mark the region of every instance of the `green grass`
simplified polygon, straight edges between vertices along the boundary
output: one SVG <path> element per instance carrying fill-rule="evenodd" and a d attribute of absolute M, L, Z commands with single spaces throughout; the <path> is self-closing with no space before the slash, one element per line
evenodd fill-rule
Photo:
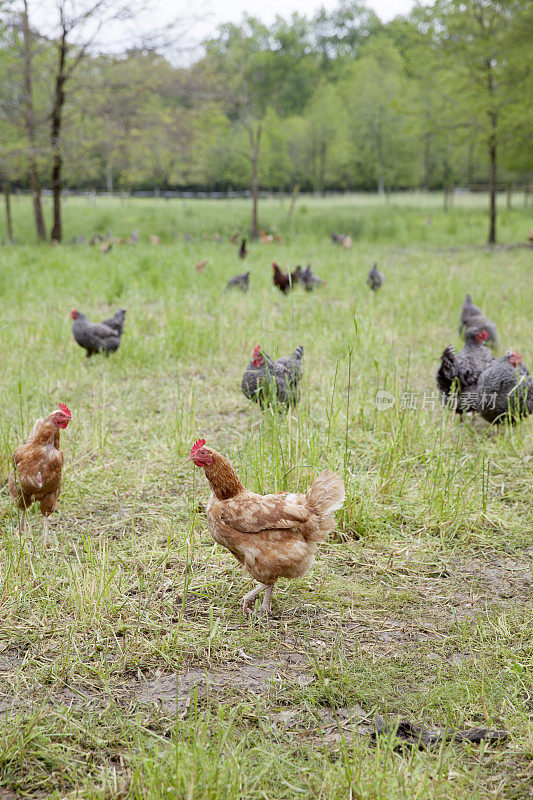
<path fill-rule="evenodd" d="M 0 731 L 0 797 L 71 798 L 269 798 L 457 798 L 529 798 L 533 750 L 531 649 L 532 437 L 530 419 L 514 429 L 493 429 L 478 418 L 461 423 L 433 401 L 434 375 L 441 350 L 457 341 L 458 312 L 467 290 L 498 326 L 502 351 L 511 345 L 533 366 L 530 330 L 531 253 L 524 249 L 484 249 L 484 198 L 462 197 L 447 215 L 437 198 L 410 197 L 300 199 L 289 229 L 286 203 L 262 202 L 262 226 L 281 232 L 280 244 L 252 244 L 244 267 L 228 237 L 248 227 L 249 208 L 243 201 L 66 201 L 66 237 L 109 230 L 124 238 L 137 228 L 141 243 L 115 245 L 110 254 L 85 246 L 34 247 L 28 199 L 14 202 L 15 233 L 23 245 L 0 248 L 2 386 L 1 391 L 0 483 L 8 476 L 11 451 L 24 439 L 36 417 L 66 401 L 74 418 L 61 439 L 66 458 L 59 516 L 52 523 L 53 546 L 43 552 L 38 511 L 30 513 L 32 533 L 21 539 L 6 486 L 0 493 L 2 544 L 0 603 Z M 279 583 L 272 620 L 243 621 L 238 601 L 251 586 L 230 554 L 214 545 L 197 505 L 208 497 L 205 479 L 184 460 L 199 435 L 231 458 L 246 486 L 262 492 L 306 487 L 311 471 L 329 466 L 344 477 L 348 496 L 333 538 L 321 548 L 314 568 L 301 580 Z M 239 392 L 242 373 L 258 341 L 275 356 L 305 345 L 302 403 L 291 417 L 261 412 Z M 375 716 L 413 721 L 431 728 L 486 726 L 508 729 L 510 741 L 497 747 L 446 744 L 431 751 L 397 750 L 391 739 L 372 742 L 369 735 Z M 120 305 L 128 309 L 124 342 L 114 357 L 85 360 L 71 337 L 69 312 L 74 306 L 98 320 Z M 309 262 L 328 285 L 312 296 L 298 288 L 286 299 L 270 284 L 273 259 L 285 267 Z M 531 223 L 517 201 L 517 208 L 501 214 L 501 241 L 523 242 Z M 226 279 L 245 268 L 252 270 L 250 293 L 223 293 Z M 366 273 L 375 260 L 387 279 L 375 296 L 365 286 Z M 348 252 L 329 243 L 330 230 L 351 230 L 355 245 Z M 374 398 L 379 389 L 391 392 L 396 402 L 389 411 L 377 411 Z M 209 263 L 202 275 L 193 266 L 205 257 Z M 412 391 L 418 408 L 403 408 Z M 161 236 L 160 246 L 149 244 L 151 233 Z"/>

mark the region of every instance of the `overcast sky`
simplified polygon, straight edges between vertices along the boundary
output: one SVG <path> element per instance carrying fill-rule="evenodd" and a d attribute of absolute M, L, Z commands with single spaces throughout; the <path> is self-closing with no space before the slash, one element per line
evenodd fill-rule
<path fill-rule="evenodd" d="M 264 22 L 269 23 L 278 15 L 286 17 L 295 12 L 305 15 L 312 16 L 322 5 L 331 10 L 340 4 L 336 0 L 286 0 L 226 0 L 208 0 L 206 5 L 211 11 L 216 22 L 233 21 L 239 21 L 244 13 L 260 18 Z M 400 14 L 408 13 L 415 3 L 414 0 L 367 0 L 366 4 L 377 13 L 381 20 L 385 22 Z"/>
<path fill-rule="evenodd" d="M 158 41 L 150 36 L 156 31 L 162 31 L 172 22 L 179 20 L 177 39 L 184 47 L 176 60 L 187 62 L 199 54 L 198 44 L 214 34 L 218 25 L 225 22 L 240 22 L 244 14 L 256 17 L 266 24 L 272 23 L 277 15 L 287 19 L 295 12 L 310 17 L 322 7 L 331 10 L 340 5 L 340 0 L 112 0 L 104 6 L 113 13 L 125 4 L 136 7 L 139 13 L 127 21 L 111 20 L 108 12 L 105 24 L 98 26 L 98 18 L 93 18 L 80 30 L 76 29 L 73 39 L 81 41 L 94 38 L 87 33 L 95 33 L 93 49 L 111 52 L 122 52 L 127 43 L 139 42 L 143 38 L 147 41 Z M 55 0 L 30 0 L 30 18 L 39 30 L 53 35 L 57 30 L 57 8 Z M 415 4 L 415 0 L 363 0 L 384 23 L 398 15 L 408 13 Z M 92 4 L 85 0 L 69 0 L 66 7 L 74 10 L 75 15 L 86 6 Z M 174 60 L 172 51 L 166 53 Z"/>
<path fill-rule="evenodd" d="M 193 39 L 197 44 L 215 34 L 218 25 L 225 22 L 240 22 L 245 14 L 255 17 L 268 25 L 273 22 L 278 15 L 288 20 L 294 12 L 310 17 L 323 7 L 330 11 L 340 5 L 340 0 L 194 0 L 174 0 L 170 3 L 166 0 L 149 0 L 154 13 L 149 14 L 148 18 L 151 25 L 161 25 L 164 21 L 179 18 L 190 21 L 185 23 L 192 44 Z M 416 0 L 362 0 L 365 4 L 376 12 L 381 21 L 386 22 L 398 15 L 407 13 L 416 5 Z M 195 24 L 190 24 L 191 16 L 196 16 L 199 21 Z M 185 56 L 186 61 L 195 56 Z M 420 0 L 424 5 L 429 0 Z M 193 53 L 199 52 L 194 48 Z"/>

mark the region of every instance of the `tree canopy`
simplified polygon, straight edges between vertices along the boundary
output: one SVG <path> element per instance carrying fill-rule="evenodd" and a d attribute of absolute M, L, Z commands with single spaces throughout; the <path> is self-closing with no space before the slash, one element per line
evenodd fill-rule
<path fill-rule="evenodd" d="M 240 24 L 223 24 L 187 67 L 176 63 L 174 48 L 124 47 L 124 52 L 98 52 L 94 46 L 85 48 L 75 71 L 69 72 L 60 133 L 50 141 L 49 131 L 57 88 L 58 38 L 32 26 L 31 64 L 34 113 L 33 168 L 44 186 L 49 186 L 52 164 L 61 161 L 63 187 L 118 190 L 162 188 L 243 189 L 252 185 L 269 190 L 377 190 L 383 192 L 413 187 L 451 189 L 455 183 L 480 188 L 529 183 L 532 174 L 533 16 L 531 0 L 438 0 L 385 24 L 364 3 L 342 0 L 334 11 L 321 10 L 313 17 L 277 18 L 270 27 L 247 15 Z M 24 189 L 31 183 L 22 64 L 24 50 L 20 9 L 16 3 L 0 4 L 0 140 L 3 178 Z M 70 61 L 79 59 L 79 42 L 68 49 Z"/>

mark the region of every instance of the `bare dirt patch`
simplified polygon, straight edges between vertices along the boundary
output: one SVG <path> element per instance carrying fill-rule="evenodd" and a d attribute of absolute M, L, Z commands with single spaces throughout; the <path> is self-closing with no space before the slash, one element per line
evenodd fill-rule
<path fill-rule="evenodd" d="M 502 557 L 498 555 L 494 555 L 487 564 L 482 566 L 473 562 L 466 563 L 458 568 L 456 574 L 464 582 L 473 584 L 490 596 L 508 599 L 523 597 L 524 599 L 533 598 L 533 583 L 532 568 L 525 563 L 516 559 Z"/>
<path fill-rule="evenodd" d="M 17 650 L 11 649 L 7 649 L 0 652 L 0 675 L 4 672 L 10 672 L 18 667 L 23 663 L 25 656 L 24 654 Z"/>
<path fill-rule="evenodd" d="M 269 691 L 278 683 L 290 683 L 303 687 L 313 682 L 313 676 L 302 670 L 302 660 L 298 654 L 289 654 L 282 663 L 269 659 L 255 659 L 231 663 L 223 667 L 202 668 L 193 666 L 181 669 L 176 673 L 165 673 L 146 680 L 137 681 L 128 685 L 128 697 L 142 705 L 153 704 L 161 705 L 171 713 L 186 711 L 194 694 L 199 701 L 205 699 L 208 695 L 223 699 L 236 694 L 243 698 L 246 694 L 259 695 L 268 695 Z"/>
<path fill-rule="evenodd" d="M 9 789 L 1 788 L 0 789 L 0 800 L 17 800 L 20 796 L 14 792 Z"/>

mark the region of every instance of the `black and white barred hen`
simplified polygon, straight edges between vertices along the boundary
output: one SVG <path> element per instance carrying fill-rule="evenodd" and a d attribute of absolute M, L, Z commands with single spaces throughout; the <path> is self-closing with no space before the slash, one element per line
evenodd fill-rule
<path fill-rule="evenodd" d="M 510 350 L 506 355 L 494 360 L 480 376 L 477 387 L 477 410 L 484 419 L 491 423 L 510 422 L 514 423 L 533 412 L 533 378 L 523 363 L 521 355 L 517 352 Z"/>
<path fill-rule="evenodd" d="M 465 338 L 465 346 L 456 354 L 452 346 L 446 347 L 442 354 L 440 364 L 436 376 L 437 385 L 443 396 L 447 399 L 453 399 L 456 412 L 460 414 L 466 411 L 475 410 L 477 405 L 477 386 L 480 376 L 494 359 L 493 353 L 483 344 L 487 339 L 487 331 L 482 327 L 474 327 L 467 330 Z"/>
<path fill-rule="evenodd" d="M 458 331 L 459 337 L 469 328 L 483 326 L 487 332 L 487 345 L 488 345 L 496 348 L 498 341 L 496 324 L 486 317 L 478 306 L 473 303 L 470 294 L 466 294 L 461 310 Z"/>
<path fill-rule="evenodd" d="M 107 356 L 118 349 L 120 345 L 125 321 L 126 310 L 122 308 L 116 312 L 114 316 L 100 323 L 94 323 L 84 314 L 76 310 L 71 311 L 71 317 L 74 321 L 72 326 L 72 330 L 75 341 L 86 350 L 87 359 L 94 354 L 102 352 Z"/>
<path fill-rule="evenodd" d="M 300 271 L 299 280 L 304 284 L 306 291 L 312 291 L 317 288 L 325 284 L 325 281 L 321 279 L 314 273 L 310 264 L 305 269 Z"/>
<path fill-rule="evenodd" d="M 292 355 L 279 358 L 275 362 L 258 344 L 254 351 L 253 358 L 248 365 L 243 376 L 241 387 L 244 394 L 247 398 L 260 404 L 261 408 L 269 406 L 275 406 L 286 409 L 297 404 L 300 398 L 299 382 L 303 371 L 303 346 L 298 346 Z"/>
<path fill-rule="evenodd" d="M 367 284 L 373 291 L 377 291 L 381 286 L 384 281 L 384 277 L 382 273 L 377 269 L 377 263 L 374 263 L 373 268 L 369 271 L 367 279 Z"/>
<path fill-rule="evenodd" d="M 243 291 L 248 291 L 249 287 L 249 281 L 250 271 L 239 274 L 235 276 L 228 281 L 226 285 L 226 290 L 237 288 Z"/>
<path fill-rule="evenodd" d="M 122 336 L 124 326 L 125 322 L 126 313 L 126 309 L 120 307 L 111 318 L 105 320 L 100 324 L 102 324 L 114 330 L 120 336 Z"/>

